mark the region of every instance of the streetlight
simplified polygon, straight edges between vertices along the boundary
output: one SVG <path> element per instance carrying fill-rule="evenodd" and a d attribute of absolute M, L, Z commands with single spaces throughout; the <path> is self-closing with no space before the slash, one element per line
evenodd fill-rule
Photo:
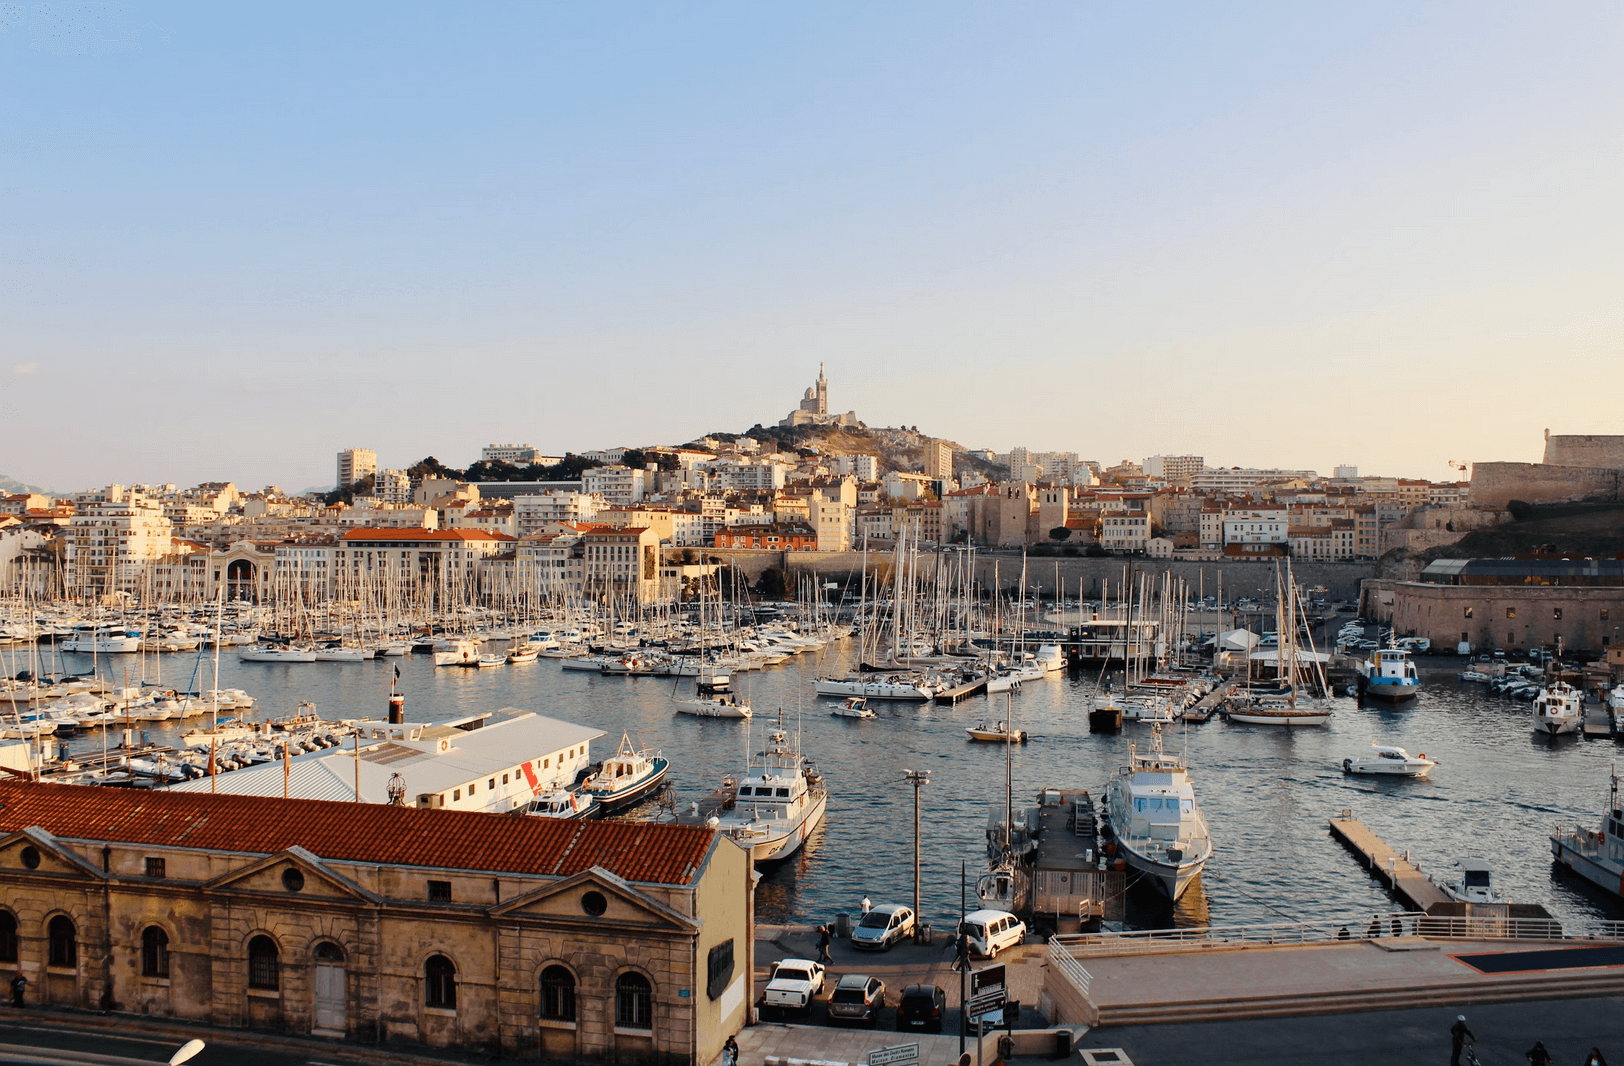
<path fill-rule="evenodd" d="M 916 943 L 920 937 L 920 925 L 919 921 L 921 898 L 920 857 L 920 790 L 929 780 L 931 771 L 918 771 L 905 768 L 903 772 L 907 780 L 912 784 L 914 791 L 914 890 L 913 898 L 914 932 Z"/>

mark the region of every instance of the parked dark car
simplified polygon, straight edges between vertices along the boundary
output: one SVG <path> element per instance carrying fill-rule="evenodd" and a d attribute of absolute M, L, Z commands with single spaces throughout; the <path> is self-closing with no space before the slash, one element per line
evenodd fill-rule
<path fill-rule="evenodd" d="M 916 984 L 905 987 L 898 1004 L 897 1027 L 898 1031 L 918 1029 L 934 1033 L 941 1033 L 946 1012 L 946 995 L 940 987 L 932 984 Z"/>
<path fill-rule="evenodd" d="M 827 1010 L 829 1023 L 852 1022 L 866 1023 L 872 1028 L 877 1025 L 878 1015 L 885 1007 L 884 984 L 876 978 L 860 974 L 848 974 L 841 978 L 830 997 Z"/>

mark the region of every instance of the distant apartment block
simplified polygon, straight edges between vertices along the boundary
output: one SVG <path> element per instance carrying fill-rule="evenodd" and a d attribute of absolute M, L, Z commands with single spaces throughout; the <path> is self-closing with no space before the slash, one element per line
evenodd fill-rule
<path fill-rule="evenodd" d="M 405 505 L 412 503 L 412 493 L 411 478 L 405 471 L 386 469 L 376 473 L 373 494 L 381 503 L 396 505 Z"/>
<path fill-rule="evenodd" d="M 1272 482 L 1286 482 L 1299 479 L 1312 480 L 1318 476 L 1315 470 L 1302 470 L 1241 468 L 1236 467 L 1205 470 L 1191 477 L 1190 484 L 1193 489 L 1204 492 L 1220 492 L 1238 494 L 1249 492 L 1261 484 Z"/>
<path fill-rule="evenodd" d="M 1202 473 L 1205 468 L 1203 456 L 1190 455 L 1156 455 L 1146 458 L 1141 465 L 1144 473 L 1147 477 L 1164 481 L 1173 484 L 1189 484 L 1195 476 Z"/>
<path fill-rule="evenodd" d="M 638 503 L 651 491 L 649 471 L 618 466 L 603 466 L 587 469 L 582 476 L 582 491 L 601 496 L 612 505 L 626 505 Z"/>
<path fill-rule="evenodd" d="M 336 489 L 348 489 L 362 479 L 376 474 L 378 468 L 376 453 L 368 449 L 348 449 L 337 452 L 336 481 Z"/>
<path fill-rule="evenodd" d="M 924 472 L 928 478 L 936 480 L 950 480 L 953 476 L 953 450 L 950 442 L 934 439 L 927 439 L 925 443 L 925 451 Z"/>
<path fill-rule="evenodd" d="M 487 462 L 503 462 L 515 465 L 548 465 L 561 461 L 562 457 L 544 456 L 534 446 L 527 444 L 493 444 L 482 447 L 481 460 Z"/>

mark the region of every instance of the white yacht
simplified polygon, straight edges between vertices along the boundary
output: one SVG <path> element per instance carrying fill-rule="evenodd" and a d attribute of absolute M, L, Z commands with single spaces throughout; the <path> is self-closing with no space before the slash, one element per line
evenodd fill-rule
<path fill-rule="evenodd" d="M 89 628 L 78 628 L 60 647 L 65 652 L 97 653 L 101 654 L 120 653 L 133 653 L 141 650 L 142 640 L 140 631 L 115 627 Z"/>
<path fill-rule="evenodd" d="M 479 647 L 477 642 L 469 640 L 449 640 L 444 648 L 437 647 L 433 654 L 435 667 L 450 666 L 478 667 L 480 659 Z"/>
<path fill-rule="evenodd" d="M 263 643 L 243 648 L 238 654 L 241 662 L 267 662 L 306 663 L 316 661 L 316 653 L 314 649 L 286 644 Z"/>
<path fill-rule="evenodd" d="M 819 774 L 803 760 L 798 747 L 789 746 L 786 731 L 775 727 L 769 734 L 770 745 L 746 769 L 739 782 L 732 811 L 706 820 L 708 825 L 728 834 L 737 843 L 748 850 L 755 863 L 779 862 L 795 854 L 823 819 L 828 798 Z"/>
<path fill-rule="evenodd" d="M 1138 754 L 1136 745 L 1130 746 L 1130 765 L 1120 769 L 1107 786 L 1106 808 L 1112 833 L 1126 863 L 1151 880 L 1166 897 L 1176 902 L 1210 859 L 1213 849 L 1206 821 L 1196 802 L 1189 774 L 1181 758 L 1164 754 L 1160 725 L 1153 727 L 1150 754 Z"/>
<path fill-rule="evenodd" d="M 1418 756 L 1411 756 L 1404 748 L 1380 744 L 1372 741 L 1372 753 L 1342 760 L 1344 773 L 1379 776 L 1424 777 L 1437 764 L 1423 753 Z"/>
<path fill-rule="evenodd" d="M 678 713 L 700 717 L 746 719 L 753 717 L 749 700 L 742 700 L 727 692 L 709 693 L 698 693 L 690 697 L 673 697 L 673 705 Z"/>
<path fill-rule="evenodd" d="M 831 712 L 830 716 L 863 720 L 875 718 L 877 713 L 872 709 L 867 707 L 866 699 L 859 697 L 852 697 L 844 701 L 835 709 Z"/>
<path fill-rule="evenodd" d="M 1583 715 L 1582 693 L 1571 685 L 1558 681 L 1541 689 L 1533 703 L 1534 727 L 1535 732 L 1554 736 L 1577 731 L 1582 723 Z"/>
<path fill-rule="evenodd" d="M 1063 650 L 1059 644 L 1041 644 L 1036 653 L 1033 663 L 1039 667 L 1046 673 L 1064 671 L 1066 663 Z"/>
<path fill-rule="evenodd" d="M 871 675 L 872 679 L 861 676 L 848 677 L 844 679 L 830 678 L 819 678 L 816 683 L 816 693 L 820 696 L 859 696 L 869 699 L 890 700 L 927 701 L 936 695 L 937 688 L 918 675 Z"/>

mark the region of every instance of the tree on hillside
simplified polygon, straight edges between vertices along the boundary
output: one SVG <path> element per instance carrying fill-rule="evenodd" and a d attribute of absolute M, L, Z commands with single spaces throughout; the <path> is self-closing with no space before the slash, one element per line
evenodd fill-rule
<path fill-rule="evenodd" d="M 1072 530 L 1064 526 L 1052 528 L 1048 534 L 1051 539 L 1057 542 L 1063 542 L 1070 538 Z"/>
<path fill-rule="evenodd" d="M 441 478 L 453 480 L 462 480 L 462 472 L 446 466 L 431 455 L 408 468 L 406 472 L 415 482 L 428 478 Z"/>

